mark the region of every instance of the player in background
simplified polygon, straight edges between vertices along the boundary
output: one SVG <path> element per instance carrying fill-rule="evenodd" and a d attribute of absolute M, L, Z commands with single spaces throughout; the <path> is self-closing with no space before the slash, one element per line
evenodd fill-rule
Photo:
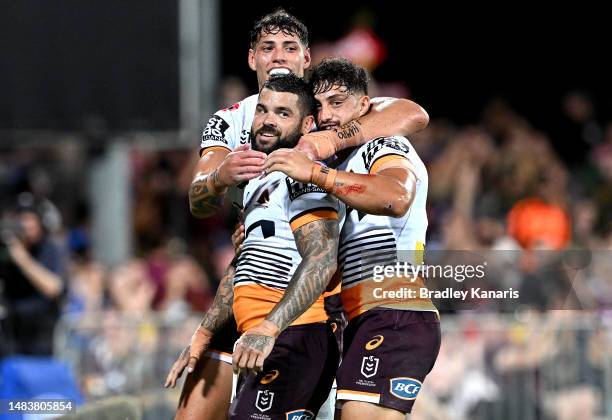
<path fill-rule="evenodd" d="M 422 266 L 427 224 L 426 201 L 428 178 L 426 168 L 407 139 L 399 136 L 373 138 L 364 145 L 346 151 L 336 164 L 336 169 L 330 169 L 315 162 L 297 150 L 281 149 L 270 154 L 265 165 L 265 173 L 280 171 L 298 181 L 312 183 L 336 196 L 347 205 L 346 219 L 340 234 L 339 263 L 342 285 L 342 300 L 349 322 L 344 334 L 344 349 L 342 362 L 336 377 L 338 385 L 337 398 L 342 410 L 342 419 L 368 418 L 374 420 L 404 419 L 411 409 L 426 376 L 432 369 L 438 354 L 441 339 L 438 313 L 430 299 L 420 297 L 419 290 L 425 287 L 423 278 L 397 273 L 389 277 L 375 278 L 374 266 L 394 266 L 398 262 Z M 317 103 L 317 124 L 322 129 L 332 129 L 360 116 L 368 109 L 367 75 L 364 69 L 342 59 L 325 60 L 314 70 L 310 81 Z M 412 297 L 397 299 L 384 292 L 412 290 Z"/>

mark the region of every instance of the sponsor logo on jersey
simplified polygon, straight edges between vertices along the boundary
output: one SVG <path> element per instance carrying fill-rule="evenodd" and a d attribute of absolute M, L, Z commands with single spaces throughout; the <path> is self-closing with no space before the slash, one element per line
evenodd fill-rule
<path fill-rule="evenodd" d="M 366 148 L 362 154 L 365 166 L 369 170 L 376 159 L 383 156 L 376 156 L 377 153 L 385 147 L 393 149 L 403 155 L 408 155 L 410 150 L 407 145 L 394 138 L 382 137 L 373 140 L 366 144 Z M 392 154 L 390 151 L 383 155 Z"/>
<path fill-rule="evenodd" d="M 407 377 L 398 377 L 390 380 L 390 390 L 391 394 L 398 398 L 406 400 L 415 400 L 422 386 L 421 382 L 415 379 Z"/>
<path fill-rule="evenodd" d="M 223 137 L 225 133 L 229 127 L 229 125 L 224 119 L 217 115 L 213 115 L 209 120 L 203 132 L 202 141 L 213 140 L 220 141 L 228 144 L 227 140 Z"/>
<path fill-rule="evenodd" d="M 286 420 L 310 420 L 314 419 L 314 413 L 308 410 L 302 409 L 293 411 L 286 413 Z"/>
<path fill-rule="evenodd" d="M 361 370 L 361 374 L 366 378 L 370 378 L 376 375 L 379 364 L 379 358 L 372 356 L 364 356 L 362 360 Z"/>
<path fill-rule="evenodd" d="M 273 403 L 274 393 L 267 390 L 261 390 L 257 392 L 257 397 L 255 403 L 255 407 L 261 412 L 267 411 L 271 409 Z"/>
<path fill-rule="evenodd" d="M 272 370 L 263 377 L 262 378 L 260 381 L 260 383 L 265 385 L 270 383 L 272 382 L 279 376 L 280 372 L 277 370 Z"/>
<path fill-rule="evenodd" d="M 308 193 L 312 193 L 316 192 L 321 193 L 327 193 L 323 189 L 315 185 L 311 184 L 306 184 L 294 181 L 287 177 L 286 181 L 289 193 L 290 200 L 292 201 L 301 196 Z"/>
<path fill-rule="evenodd" d="M 373 350 L 380 346 L 384 340 L 384 336 L 380 335 L 375 335 L 374 338 L 366 343 L 365 348 L 367 350 Z"/>

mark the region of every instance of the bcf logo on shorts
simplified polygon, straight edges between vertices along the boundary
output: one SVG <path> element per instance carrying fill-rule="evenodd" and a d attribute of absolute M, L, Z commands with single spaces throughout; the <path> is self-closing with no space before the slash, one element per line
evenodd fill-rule
<path fill-rule="evenodd" d="M 379 363 L 379 358 L 372 356 L 364 356 L 362 360 L 361 373 L 366 378 L 370 378 L 376 375 Z"/>
<path fill-rule="evenodd" d="M 313 420 L 314 418 L 314 413 L 308 410 L 303 409 L 285 413 L 287 414 L 286 415 L 286 420 Z"/>
<path fill-rule="evenodd" d="M 422 386 L 422 383 L 416 379 L 405 377 L 400 377 L 398 378 L 394 378 L 390 380 L 390 390 L 391 394 L 401 399 L 408 400 L 415 400 Z"/>
<path fill-rule="evenodd" d="M 255 405 L 258 410 L 262 412 L 269 410 L 272 406 L 273 399 L 274 397 L 274 393 L 267 390 L 260 391 L 259 390 L 257 394 Z"/>

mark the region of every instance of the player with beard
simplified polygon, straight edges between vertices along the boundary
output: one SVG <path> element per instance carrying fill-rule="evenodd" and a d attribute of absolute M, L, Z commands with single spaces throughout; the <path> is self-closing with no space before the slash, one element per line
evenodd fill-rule
<path fill-rule="evenodd" d="M 410 278 L 394 275 L 375 281 L 373 274 L 373 266 L 394 266 L 398 262 L 422 266 L 427 224 L 426 203 L 428 176 L 425 166 L 408 140 L 401 136 L 375 138 L 362 146 L 347 150 L 335 163 L 335 170 L 314 162 L 301 152 L 289 149 L 281 149 L 269 154 L 264 171 L 269 174 L 279 171 L 300 182 L 310 182 L 339 198 L 347 205 L 345 221 L 340 234 L 338 261 L 342 284 L 341 299 L 350 322 L 345 331 L 342 363 L 336 377 L 338 385 L 337 398 L 342 408 L 342 419 L 368 418 L 374 420 L 401 420 L 410 412 L 426 376 L 433 368 L 440 346 L 440 330 L 438 313 L 431 300 L 419 298 L 419 289 L 426 287 L 421 277 Z M 368 109 L 367 76 L 365 70 L 343 59 L 328 59 L 319 64 L 312 74 L 310 82 L 317 104 L 317 123 L 321 128 L 332 129 L 360 116 Z M 382 292 L 405 290 L 415 291 L 414 298 L 396 299 Z"/>
<path fill-rule="evenodd" d="M 237 337 L 231 311 L 233 267 L 229 267 L 219 285 L 214 302 L 193 336 L 191 344 L 180 355 L 167 376 L 165 386 L 173 388 L 184 370 L 196 373 L 188 375 L 182 391 L 176 418 L 195 416 L 204 419 L 221 419 L 226 412 L 231 388 L 231 358 L 232 346 Z M 218 111 L 209 120 L 203 132 L 199 160 L 194 171 L 194 178 L 189 191 L 190 209 L 195 217 L 207 217 L 217 212 L 223 196 L 229 195 L 235 204 L 241 204 L 242 189 L 235 187 L 260 175 L 266 154 L 248 148 L 249 136 L 258 95 L 253 95 L 227 109 Z M 408 134 L 424 128 L 428 122 L 428 116 L 422 108 L 413 102 L 405 99 L 380 98 L 371 100 L 370 110 L 355 122 L 350 122 L 334 131 L 306 133 L 297 145 L 315 158 L 326 158 L 338 149 L 362 142 L 372 135 Z M 280 9 L 257 21 L 251 32 L 248 65 L 256 72 L 260 88 L 271 74 L 289 72 L 302 76 L 310 64 L 307 27 L 297 19 Z"/>
<path fill-rule="evenodd" d="M 308 183 L 296 182 L 279 171 L 250 181 L 244 190 L 245 237 L 234 275 L 233 311 L 239 331 L 243 333 L 234 350 L 234 364 L 258 375 L 242 375 L 237 395 L 230 409 L 230 418 L 243 419 L 256 415 L 272 419 L 301 418 L 314 418 L 331 389 L 339 356 L 339 352 L 325 312 L 322 294 L 336 270 L 338 226 L 338 201 L 320 188 Z M 309 131 L 314 121 L 312 114 L 314 103 L 307 84 L 300 77 L 290 74 L 271 78 L 265 84 L 259 96 L 251 132 L 253 150 L 270 153 L 281 147 L 294 147 L 301 136 Z"/>

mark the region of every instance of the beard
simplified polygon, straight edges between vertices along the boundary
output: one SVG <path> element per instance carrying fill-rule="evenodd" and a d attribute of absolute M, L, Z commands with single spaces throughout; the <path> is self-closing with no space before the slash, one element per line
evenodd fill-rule
<path fill-rule="evenodd" d="M 296 146 L 302 135 L 299 129 L 299 127 L 282 137 L 280 136 L 280 132 L 275 128 L 267 126 L 262 126 L 258 131 L 251 131 L 250 135 L 251 137 L 251 149 L 268 154 L 280 148 L 292 148 Z M 257 143 L 256 136 L 262 133 L 272 134 L 278 137 L 274 144 L 261 145 Z"/>

